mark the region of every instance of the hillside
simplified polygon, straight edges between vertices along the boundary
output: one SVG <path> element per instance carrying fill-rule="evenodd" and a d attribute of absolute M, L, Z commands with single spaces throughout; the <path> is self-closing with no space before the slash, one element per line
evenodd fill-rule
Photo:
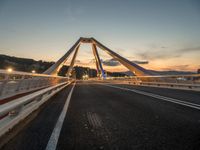
<path fill-rule="evenodd" d="M 11 67 L 15 70 L 19 71 L 30 72 L 34 69 L 37 73 L 41 73 L 48 69 L 50 66 L 54 64 L 54 62 L 50 62 L 44 61 L 41 60 L 37 61 L 33 59 L 23 58 L 16 57 L 4 55 L 0 55 L 0 69 L 8 69 L 6 68 Z M 81 78 L 84 74 L 89 74 L 90 77 L 96 77 L 97 75 L 96 70 L 94 69 L 88 68 L 86 67 L 76 66 L 74 67 L 75 69 L 77 78 Z M 149 70 L 155 74 L 162 75 L 181 75 L 190 74 L 194 74 L 194 72 L 178 71 L 159 71 Z M 132 72 L 128 71 L 126 72 L 107 72 L 107 75 L 110 76 L 114 76 L 116 77 L 128 75 L 128 76 L 132 76 L 133 74 Z M 65 74 L 68 68 L 68 66 L 64 66 L 59 73 L 59 75 L 65 76 Z"/>
<path fill-rule="evenodd" d="M 24 58 L 15 57 L 4 55 L 0 55 L 0 69 L 7 69 L 8 67 L 12 67 L 14 70 L 27 72 L 31 72 L 32 70 L 36 70 L 36 72 L 41 73 L 51 66 L 52 64 L 53 66 L 54 62 L 48 62 L 40 60 L 38 61 L 32 59 Z"/>
<path fill-rule="evenodd" d="M 38 61 L 32 59 L 15 57 L 4 55 L 0 55 L 0 69 L 6 69 L 10 67 L 11 67 L 15 70 L 19 71 L 30 72 L 33 70 L 34 70 L 38 73 L 41 73 L 48 69 L 50 66 L 54 64 L 54 62 L 48 62 L 40 60 Z M 84 74 L 88 74 L 91 77 L 96 77 L 97 75 L 97 73 L 95 69 L 92 69 L 87 67 L 75 66 L 74 68 L 76 72 L 76 77 L 79 79 L 81 79 Z M 108 72 L 107 71 L 107 75 L 112 76 L 117 76 L 115 77 L 121 76 L 125 76 L 125 74 L 124 73 Z M 63 66 L 60 71 L 58 75 L 65 76 L 66 72 L 67 72 L 68 66 Z"/>

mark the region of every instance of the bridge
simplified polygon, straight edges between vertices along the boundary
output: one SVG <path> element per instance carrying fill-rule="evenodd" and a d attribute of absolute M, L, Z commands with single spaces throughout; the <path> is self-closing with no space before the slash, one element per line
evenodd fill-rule
<path fill-rule="evenodd" d="M 0 149 L 5 150 L 38 150 L 89 149 L 109 149 L 113 150 L 126 149 L 181 149 L 199 149 L 200 145 L 200 127 L 200 74 L 186 75 L 158 75 L 136 64 L 121 56 L 105 46 L 94 38 L 84 38 L 82 37 L 70 48 L 64 56 L 42 74 L 22 72 L 9 70 L 0 70 Z M 92 49 L 96 63 L 97 77 L 86 80 L 76 80 L 73 69 L 80 45 L 86 43 L 92 44 Z M 110 77 L 106 76 L 100 57 L 98 53 L 97 47 L 107 53 L 114 59 L 118 61 L 128 69 L 133 72 L 134 76 L 126 77 Z M 59 71 L 73 53 L 71 62 L 65 77 L 58 76 Z"/>

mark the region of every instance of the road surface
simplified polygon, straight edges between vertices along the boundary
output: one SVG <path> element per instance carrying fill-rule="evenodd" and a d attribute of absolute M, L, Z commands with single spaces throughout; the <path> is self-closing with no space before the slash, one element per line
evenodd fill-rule
<path fill-rule="evenodd" d="M 65 118 L 58 134 L 58 140 L 53 149 L 62 150 L 83 150 L 81 149 L 96 150 L 100 149 L 123 150 L 129 149 L 138 150 L 198 150 L 200 147 L 200 110 L 196 107 L 192 107 L 168 101 L 158 97 L 155 98 L 155 94 L 161 96 L 187 102 L 194 104 L 200 104 L 200 93 L 198 92 L 180 90 L 133 86 L 127 85 L 109 85 L 103 84 L 93 81 L 79 81 L 75 85 Z M 42 150 L 49 149 L 48 144 L 56 127 L 57 130 L 58 119 L 66 102 L 72 88 L 72 84 L 50 99 L 48 103 L 39 113 L 37 117 L 33 120 L 2 148 L 4 150 Z M 137 91 L 145 92 L 153 95 L 146 95 L 141 93 L 137 93 Z"/>

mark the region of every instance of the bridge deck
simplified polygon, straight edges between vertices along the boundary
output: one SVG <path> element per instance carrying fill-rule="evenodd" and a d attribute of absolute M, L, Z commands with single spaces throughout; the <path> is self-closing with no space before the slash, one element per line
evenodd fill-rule
<path fill-rule="evenodd" d="M 71 98 L 67 114 L 65 118 L 57 145 L 57 149 L 125 149 L 160 149 L 198 149 L 200 146 L 199 138 L 200 132 L 200 119 L 199 110 L 170 102 L 161 100 L 150 96 L 139 94 L 129 90 L 110 87 L 92 82 L 87 81 L 83 82 L 77 82 Z M 32 150 L 42 150 L 46 148 L 48 142 L 72 86 L 66 88 L 50 99 L 48 103 L 39 113 L 37 117 L 33 120 L 17 135 L 7 144 L 2 149 L 7 150 L 12 149 L 23 150 L 27 149 Z M 200 95 L 199 92 L 153 88 L 149 87 L 143 87 L 123 85 L 116 85 L 116 86 L 125 88 L 134 89 L 169 97 L 194 103 L 200 103 L 199 99 Z"/>

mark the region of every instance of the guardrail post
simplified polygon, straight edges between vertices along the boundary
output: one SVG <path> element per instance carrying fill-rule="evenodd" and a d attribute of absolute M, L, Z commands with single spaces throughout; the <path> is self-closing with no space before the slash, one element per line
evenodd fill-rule
<path fill-rule="evenodd" d="M 9 112 L 9 116 L 12 117 L 13 117 L 17 116 L 20 112 L 22 110 L 23 106 L 20 106 L 18 107 L 13 110 Z"/>
<path fill-rule="evenodd" d="M 44 94 L 39 96 L 38 96 L 34 99 L 37 101 L 39 101 L 43 99 Z"/>
<path fill-rule="evenodd" d="M 4 81 L 2 83 L 0 90 L 0 96 L 2 96 L 5 89 L 4 90 L 5 86 L 9 80 L 9 74 L 6 74 L 5 77 Z"/>
<path fill-rule="evenodd" d="M 21 80 L 19 82 L 17 87 L 15 91 L 18 92 L 19 91 L 24 80 L 24 74 L 21 78 Z"/>

